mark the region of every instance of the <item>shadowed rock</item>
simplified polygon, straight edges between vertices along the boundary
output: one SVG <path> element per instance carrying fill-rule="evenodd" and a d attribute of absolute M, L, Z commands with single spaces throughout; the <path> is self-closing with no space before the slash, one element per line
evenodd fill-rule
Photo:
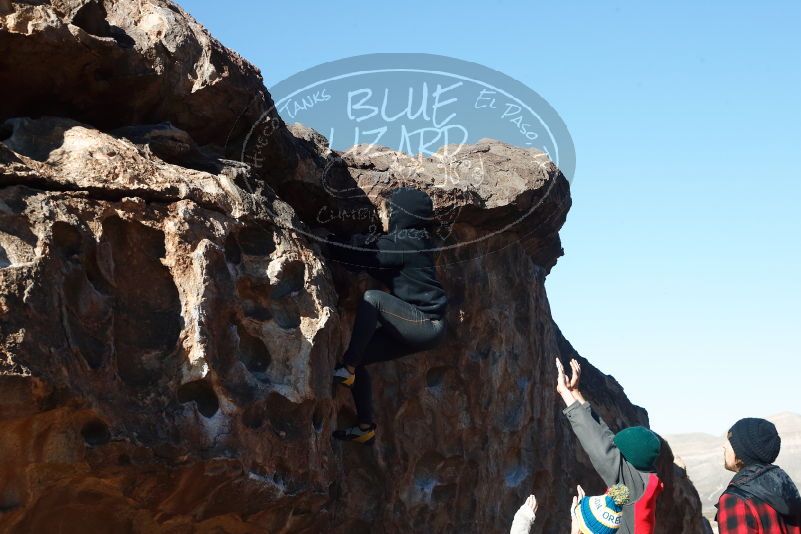
<path fill-rule="evenodd" d="M 0 417 L 0 532 L 330 532 L 361 531 L 504 532 L 525 495 L 537 493 L 541 532 L 560 532 L 577 482 L 593 494 L 604 489 L 567 425 L 553 390 L 553 357 L 579 357 L 552 321 L 544 280 L 563 252 L 558 234 L 570 207 L 569 183 L 544 154 L 486 139 L 461 149 L 455 159 L 409 158 L 389 150 L 332 152 L 323 136 L 301 125 L 277 125 L 257 167 L 219 157 L 239 153 L 247 129 L 272 103 L 256 69 L 215 40 L 181 8 L 165 0 L 63 0 L 0 3 L 0 73 L 5 98 L 0 103 Z M 437 268 L 449 298 L 447 335 L 441 347 L 373 368 L 378 437 L 372 449 L 331 443 L 333 427 L 355 422 L 349 392 L 331 390 L 331 372 L 348 342 L 356 306 L 364 290 L 381 284 L 326 260 L 314 236 L 367 230 L 376 223 L 375 206 L 401 184 L 422 188 L 433 197 L 441 245 Z M 703 532 L 698 495 L 666 452 L 659 469 L 667 485 L 658 512 L 659 533 Z M 581 358 L 587 396 L 613 429 L 647 422 L 646 411 L 629 403 L 619 383 Z M 456 182 L 441 184 L 442 165 L 484 170 Z"/>
<path fill-rule="evenodd" d="M 140 2 L 113 0 L 54 0 L 38 2 L 13 2 L 0 8 L 6 12 L 0 22 L 0 86 L 4 89 L 0 103 L 0 120 L 11 116 L 52 115 L 67 117 L 105 129 L 167 121 L 188 132 L 201 145 L 212 144 L 235 155 L 239 152 L 245 136 L 253 123 L 273 105 L 257 69 L 237 54 L 225 48 L 179 6 L 167 0 Z M 283 125 L 277 135 L 283 135 Z"/>

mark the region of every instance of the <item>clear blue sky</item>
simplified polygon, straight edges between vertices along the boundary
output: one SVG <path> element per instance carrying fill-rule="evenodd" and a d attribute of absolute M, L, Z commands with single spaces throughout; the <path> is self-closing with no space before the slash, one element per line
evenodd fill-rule
<path fill-rule="evenodd" d="M 468 60 L 499 70 L 533 88 L 554 106 L 568 126 L 576 146 L 577 168 L 572 191 L 574 204 L 561 235 L 566 253 L 546 282 L 554 318 L 580 353 L 621 382 L 631 400 L 649 410 L 653 428 L 662 433 L 697 431 L 723 433 L 737 418 L 801 410 L 801 163 L 801 2 L 687 2 L 653 3 L 490 1 L 453 3 L 411 0 L 400 4 L 353 2 L 178 1 L 219 39 L 261 68 L 267 88 L 300 70 L 338 58 L 374 52 L 429 52 Z"/>

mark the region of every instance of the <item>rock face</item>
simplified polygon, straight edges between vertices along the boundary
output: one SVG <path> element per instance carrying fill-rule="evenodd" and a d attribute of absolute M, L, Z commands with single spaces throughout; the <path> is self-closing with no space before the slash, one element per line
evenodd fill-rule
<path fill-rule="evenodd" d="M 409 159 L 390 151 L 354 150 L 344 154 L 328 151 L 324 137 L 299 125 L 276 127 L 263 172 L 219 156 L 221 127 L 243 133 L 232 109 L 255 98 L 249 121 L 270 104 L 257 70 L 219 44 L 179 8 L 163 0 L 16 2 L 0 1 L 0 86 L 26 92 L 2 101 L 0 164 L 0 532 L 505 532 L 524 496 L 535 492 L 541 505 L 534 532 L 564 532 L 573 488 L 580 482 L 590 493 L 604 490 L 571 433 L 554 392 L 553 356 L 578 357 L 551 318 L 543 281 L 562 253 L 558 235 L 570 205 L 568 181 L 544 155 L 487 139 L 465 149 L 454 166 L 483 162 L 481 183 L 439 186 L 436 158 Z M 327 260 L 316 236 L 328 231 L 371 231 L 377 200 L 401 184 L 423 187 L 432 195 L 441 225 L 438 270 L 450 300 L 447 339 L 438 349 L 374 367 L 378 440 L 372 449 L 332 443 L 330 431 L 354 418 L 350 395 L 330 387 L 330 372 L 346 344 L 361 292 L 379 283 Z M 703 532 L 699 497 L 667 451 L 661 469 L 668 488 L 658 507 L 660 533 Z M 648 422 L 645 411 L 630 404 L 619 384 L 582 359 L 586 394 L 613 429 Z M 56 103 L 39 100 L 56 82 L 62 95 Z M 16 73 L 27 57 L 37 63 L 31 72 Z M 192 110 L 211 103 L 202 122 Z M 106 78 L 97 75 L 108 65 L 116 66 Z"/>
<path fill-rule="evenodd" d="M 189 133 L 196 142 L 235 154 L 251 125 L 273 105 L 258 70 L 239 56 L 224 47 L 177 5 L 166 0 L 131 1 L 127 0 L 29 0 L 17 2 L 0 0 L 0 70 L 3 74 L 2 98 L 0 102 L 0 117 L 38 115 L 65 116 L 103 128 L 169 121 Z"/>

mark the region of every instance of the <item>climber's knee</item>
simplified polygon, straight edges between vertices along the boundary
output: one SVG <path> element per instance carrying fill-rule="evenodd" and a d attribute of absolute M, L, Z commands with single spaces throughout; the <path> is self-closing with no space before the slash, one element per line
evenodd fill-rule
<path fill-rule="evenodd" d="M 378 306 L 382 291 L 378 290 L 366 290 L 363 296 L 363 300 L 375 308 L 378 308 Z"/>

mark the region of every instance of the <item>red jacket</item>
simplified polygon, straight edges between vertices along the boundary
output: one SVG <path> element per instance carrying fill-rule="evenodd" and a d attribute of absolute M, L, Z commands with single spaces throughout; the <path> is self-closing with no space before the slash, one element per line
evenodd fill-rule
<path fill-rule="evenodd" d="M 651 474 L 648 484 L 643 495 L 635 504 L 635 521 L 634 534 L 653 534 L 656 526 L 656 519 L 655 515 L 657 499 L 664 489 L 664 483 L 660 480 L 656 474 Z"/>

